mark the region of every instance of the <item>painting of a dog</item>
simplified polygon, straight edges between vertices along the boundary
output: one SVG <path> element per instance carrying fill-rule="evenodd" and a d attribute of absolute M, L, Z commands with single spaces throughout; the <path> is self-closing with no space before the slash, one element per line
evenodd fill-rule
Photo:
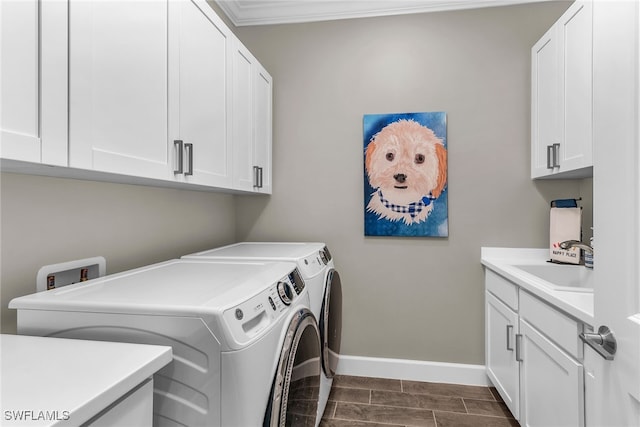
<path fill-rule="evenodd" d="M 446 189 L 447 177 L 446 113 L 437 113 L 415 113 L 380 115 L 366 115 L 364 120 L 365 142 L 364 158 L 365 172 L 365 235 L 395 235 L 448 237 Z"/>

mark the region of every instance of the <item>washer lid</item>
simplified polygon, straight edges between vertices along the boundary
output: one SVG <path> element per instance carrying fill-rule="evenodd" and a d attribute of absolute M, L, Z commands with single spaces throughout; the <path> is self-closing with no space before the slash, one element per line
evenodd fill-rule
<path fill-rule="evenodd" d="M 8 308 L 122 313 L 161 314 L 194 316 L 203 315 L 219 315 L 227 308 L 245 301 L 287 276 L 296 266 L 292 263 L 275 263 L 240 261 L 217 262 L 202 260 L 173 260 L 165 262 L 52 290 L 13 299 Z"/>
<path fill-rule="evenodd" d="M 188 255 L 185 257 L 191 257 L 195 256 L 202 257 L 211 257 L 232 259 L 247 258 L 273 259 L 274 260 L 283 259 L 296 260 L 312 254 L 315 255 L 326 246 L 324 243 L 312 242 L 313 243 L 291 242 L 243 242 Z"/>

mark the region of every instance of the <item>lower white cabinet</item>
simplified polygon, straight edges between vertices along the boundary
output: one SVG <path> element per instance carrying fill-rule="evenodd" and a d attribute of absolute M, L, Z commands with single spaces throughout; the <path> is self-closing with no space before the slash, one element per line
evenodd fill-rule
<path fill-rule="evenodd" d="M 584 426 L 584 392 L 583 369 L 582 364 L 555 344 L 540 331 L 524 320 L 520 320 L 521 347 L 520 351 L 521 403 L 521 426 L 539 427 L 560 426 Z"/>
<path fill-rule="evenodd" d="M 499 275 L 488 269 L 485 273 L 486 299 L 485 310 L 485 338 L 487 375 L 520 425 L 531 427 L 581 427 L 585 426 L 584 407 L 584 390 L 583 347 L 578 338 L 583 325 Z"/>
<path fill-rule="evenodd" d="M 516 419 L 519 418 L 520 410 L 519 403 L 520 382 L 519 375 L 519 363 L 516 359 L 515 344 L 516 335 L 518 330 L 518 314 L 489 292 L 486 292 L 486 358 L 487 374 L 494 385 L 499 389 L 505 403 Z"/>

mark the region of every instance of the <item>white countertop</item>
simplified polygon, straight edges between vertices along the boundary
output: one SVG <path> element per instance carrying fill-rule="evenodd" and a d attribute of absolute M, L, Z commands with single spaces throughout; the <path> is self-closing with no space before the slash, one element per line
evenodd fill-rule
<path fill-rule="evenodd" d="M 0 426 L 77 426 L 87 421 L 167 364 L 172 360 L 172 347 L 133 344 L 13 335 L 0 335 L 0 408 Z M 16 421 L 21 416 L 24 421 Z"/>
<path fill-rule="evenodd" d="M 559 290 L 554 289 L 553 285 L 542 279 L 515 267 L 517 265 L 545 265 L 549 259 L 549 249 L 491 248 L 482 247 L 481 252 L 481 262 L 487 268 L 513 282 L 530 293 L 542 299 L 580 321 L 594 327 L 594 297 L 592 292 Z"/>

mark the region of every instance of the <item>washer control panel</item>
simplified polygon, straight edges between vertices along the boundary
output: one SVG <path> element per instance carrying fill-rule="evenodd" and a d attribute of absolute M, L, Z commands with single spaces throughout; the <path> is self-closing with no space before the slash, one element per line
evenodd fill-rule
<path fill-rule="evenodd" d="M 238 346 L 245 344 L 259 335 L 289 309 L 289 305 L 295 302 L 304 287 L 304 283 L 296 269 L 258 294 L 244 302 L 224 311 L 223 316 L 229 335 L 230 340 Z"/>
<path fill-rule="evenodd" d="M 288 277 L 293 287 L 293 288 L 298 295 L 303 291 L 305 287 L 305 283 L 297 267 L 296 269 L 291 272 Z"/>
<path fill-rule="evenodd" d="M 323 271 L 326 266 L 325 262 L 324 262 L 320 251 L 318 251 L 299 260 L 298 265 L 304 277 L 308 278 L 313 277 L 319 274 Z"/>

